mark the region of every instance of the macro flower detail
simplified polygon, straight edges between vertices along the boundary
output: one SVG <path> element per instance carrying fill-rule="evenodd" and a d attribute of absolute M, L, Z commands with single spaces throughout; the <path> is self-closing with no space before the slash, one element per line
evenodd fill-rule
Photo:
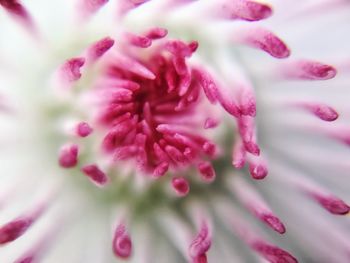
<path fill-rule="evenodd" d="M 350 155 L 348 88 L 350 70 L 348 58 L 350 39 L 347 35 L 350 7 L 348 1 L 310 0 L 296 5 L 294 1 L 222 0 L 90 0 L 60 1 L 0 0 L 1 39 L 0 44 L 0 164 L 2 170 L 0 192 L 0 261 L 20 263 L 39 262 L 178 262 L 200 263 L 213 262 L 297 262 L 344 263 L 350 261 L 349 224 L 350 201 L 347 159 Z"/>
<path fill-rule="evenodd" d="M 108 131 L 103 141 L 103 147 L 106 152 L 112 152 L 116 160 L 135 158 L 139 167 L 146 172 L 152 173 L 156 178 L 165 174 L 170 167 L 185 166 L 192 163 L 206 155 L 213 155 L 215 151 L 215 146 L 205 138 L 197 135 L 199 123 L 183 125 L 181 124 L 191 117 L 195 117 L 200 98 L 201 91 L 197 82 L 192 76 L 191 70 L 186 64 L 185 58 L 190 55 L 197 47 L 196 43 L 186 44 L 176 40 L 166 42 L 155 46 L 155 55 L 151 53 L 145 62 L 132 58 L 131 54 L 127 57 L 127 51 L 122 52 L 125 54 L 110 55 L 111 64 L 107 66 L 106 77 L 102 77 L 98 82 L 97 92 L 101 95 L 99 121 L 102 125 L 107 127 Z M 141 45 L 133 39 L 131 43 L 137 47 L 148 48 L 148 46 Z"/>

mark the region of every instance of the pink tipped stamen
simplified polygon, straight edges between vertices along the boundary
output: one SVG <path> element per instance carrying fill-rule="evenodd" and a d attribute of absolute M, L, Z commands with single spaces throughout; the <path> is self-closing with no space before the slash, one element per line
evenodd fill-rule
<path fill-rule="evenodd" d="M 1 6 L 11 15 L 15 18 L 16 18 L 32 33 L 37 33 L 35 32 L 36 30 L 33 21 L 29 13 L 25 7 L 22 4 L 20 0 L 0 0 L 0 6 Z"/>
<path fill-rule="evenodd" d="M 81 122 L 77 124 L 76 129 L 76 134 L 80 137 L 86 137 L 90 135 L 93 131 L 92 127 L 89 124 L 85 122 Z"/>
<path fill-rule="evenodd" d="M 46 210 L 47 206 L 46 204 L 39 204 L 34 210 L 27 214 L 21 216 L 0 227 L 0 245 L 3 245 L 11 242 L 14 241 L 20 237 L 27 232 L 27 231 L 36 221 L 43 213 Z"/>
<path fill-rule="evenodd" d="M 251 47 L 254 48 L 259 49 L 266 52 L 272 56 L 276 58 L 281 59 L 289 57 L 290 51 L 286 44 L 279 38 L 271 32 L 265 29 L 260 28 L 256 28 L 248 31 L 242 31 L 242 33 L 234 37 L 236 41 Z"/>
<path fill-rule="evenodd" d="M 259 219 L 260 218 L 268 225 L 277 232 L 281 234 L 284 234 L 286 231 L 284 224 L 280 221 L 280 219 L 272 214 L 258 214 Z"/>
<path fill-rule="evenodd" d="M 216 155 L 217 151 L 216 145 L 214 143 L 207 141 L 203 143 L 202 148 L 205 154 L 206 153 L 208 156 L 213 157 Z"/>
<path fill-rule="evenodd" d="M 336 69 L 332 66 L 325 64 L 313 61 L 305 60 L 296 61 L 287 63 L 280 68 L 281 73 L 283 77 L 290 79 L 303 80 L 326 80 L 331 79 L 335 77 L 337 73 Z"/>
<path fill-rule="evenodd" d="M 203 181 L 209 183 L 213 182 L 215 180 L 216 176 L 215 170 L 210 162 L 200 162 L 198 165 L 198 170 L 200 174 Z"/>
<path fill-rule="evenodd" d="M 156 27 L 155 27 L 146 32 L 145 36 L 150 39 L 154 40 L 159 39 L 161 39 L 167 36 L 168 32 L 168 30 L 164 28 Z"/>
<path fill-rule="evenodd" d="M 218 97 L 218 99 L 221 105 L 226 111 L 227 112 L 233 116 L 233 117 L 238 118 L 241 116 L 241 111 L 236 102 L 235 102 L 231 99 L 224 95 L 220 94 Z"/>
<path fill-rule="evenodd" d="M 60 78 L 63 82 L 68 84 L 74 82 L 75 82 L 81 78 L 81 76 L 82 76 L 80 71 L 83 66 L 85 63 L 85 58 L 80 57 L 78 58 L 73 58 L 68 60 L 61 66 L 60 71 Z"/>
<path fill-rule="evenodd" d="M 59 154 L 59 165 L 64 168 L 71 168 L 76 166 L 78 162 L 78 145 L 72 144 L 68 144 L 61 147 Z"/>
<path fill-rule="evenodd" d="M 188 46 L 192 52 L 193 53 L 198 49 L 199 45 L 200 44 L 196 41 L 193 41 L 189 43 Z"/>
<path fill-rule="evenodd" d="M 88 49 L 87 54 L 87 58 L 90 63 L 92 63 L 94 62 L 103 56 L 106 52 L 112 48 L 115 43 L 115 42 L 112 38 L 108 37 L 106 37 L 92 44 L 90 48 Z"/>
<path fill-rule="evenodd" d="M 211 103 L 215 103 L 217 100 L 219 96 L 219 92 L 217 86 L 217 85 L 210 75 L 206 72 L 202 70 L 198 69 L 194 69 L 193 72 L 194 75 L 197 80 L 203 89 L 204 92 L 206 96 Z"/>
<path fill-rule="evenodd" d="M 229 184 L 231 190 L 238 198 L 250 212 L 260 220 L 267 224 L 270 227 L 277 232 L 281 234 L 285 233 L 286 230 L 284 225 L 281 221 L 272 211 L 266 202 L 257 190 L 249 184 L 242 179 L 237 177 L 232 177 L 229 182 L 233 182 Z"/>
<path fill-rule="evenodd" d="M 173 188 L 178 196 L 182 197 L 187 195 L 189 193 L 190 189 L 189 183 L 187 179 L 183 177 L 174 177 L 171 182 Z"/>
<path fill-rule="evenodd" d="M 190 245 L 189 250 L 190 257 L 191 257 L 194 263 L 205 262 L 206 262 L 206 254 L 210 248 L 212 242 L 211 237 L 208 226 L 204 221 L 201 226 L 200 230 L 198 234 L 195 238 Z"/>
<path fill-rule="evenodd" d="M 318 203 L 326 210 L 333 214 L 342 215 L 348 214 L 350 211 L 350 207 L 344 201 L 317 184 L 310 179 L 305 178 L 307 177 L 294 176 L 291 174 L 290 182 L 294 184 L 298 188 Z"/>
<path fill-rule="evenodd" d="M 0 5 L 4 8 L 9 12 L 14 15 L 22 17 L 26 19 L 28 18 L 28 14 L 26 10 L 20 2 L 19 0 L 0 0 Z"/>
<path fill-rule="evenodd" d="M 311 196 L 323 207 L 331 213 L 333 214 L 340 215 L 344 215 L 349 213 L 350 211 L 350 207 L 342 200 L 334 196 L 330 195 L 323 195 L 319 193 L 310 193 Z"/>
<path fill-rule="evenodd" d="M 249 171 L 253 179 L 259 180 L 264 179 L 267 175 L 268 173 L 268 169 L 266 164 L 264 160 L 260 158 L 257 158 L 253 159 L 248 158 L 249 167 Z"/>
<path fill-rule="evenodd" d="M 130 44 L 140 48 L 147 48 L 151 46 L 152 44 L 152 39 L 146 36 L 136 35 L 132 33 L 126 33 L 125 36 L 126 39 L 129 43 Z"/>
<path fill-rule="evenodd" d="M 249 21 L 257 21 L 268 18 L 272 15 L 272 11 L 271 7 L 266 4 L 261 3 L 249 0 L 237 0 L 233 1 L 225 0 L 215 2 L 215 6 L 211 6 L 210 10 L 210 14 L 213 14 L 214 18 L 225 19 L 239 19 Z"/>
<path fill-rule="evenodd" d="M 267 242 L 260 240 L 256 240 L 258 241 L 255 241 L 250 244 L 251 248 L 260 254 L 267 260 L 272 263 L 279 263 L 283 262 L 288 263 L 296 263 L 298 262 L 296 258 L 286 251 L 276 246 L 268 244 Z"/>
<path fill-rule="evenodd" d="M 153 172 L 153 176 L 157 178 L 161 177 L 168 171 L 169 167 L 169 162 L 165 161 L 163 162 L 156 166 L 156 167 Z"/>
<path fill-rule="evenodd" d="M 254 117 L 256 116 L 256 101 L 254 93 L 250 88 L 247 88 L 239 90 L 239 98 L 240 104 L 239 106 L 241 114 L 244 115 Z"/>
<path fill-rule="evenodd" d="M 198 45 L 198 42 L 195 41 L 190 43 L 191 44 L 187 44 L 181 41 L 177 40 L 168 40 L 164 45 L 165 49 L 177 57 L 183 57 L 181 58 L 190 57 L 196 49 Z"/>
<path fill-rule="evenodd" d="M 247 223 L 240 219 L 237 215 L 237 211 L 232 209 L 226 209 L 225 212 L 230 214 L 225 216 L 225 220 L 229 222 L 232 226 L 235 233 L 253 250 L 259 254 L 269 262 L 274 263 L 298 263 L 297 259 L 288 252 L 274 245 L 269 243 L 262 238 L 255 229 Z"/>
<path fill-rule="evenodd" d="M 114 235 L 112 248 L 114 253 L 118 258 L 127 259 L 131 256 L 132 252 L 132 242 L 129 235 L 126 230 L 125 225 L 121 224 L 116 228 Z"/>
<path fill-rule="evenodd" d="M 32 217 L 23 217 L 14 220 L 10 222 L 5 225 L 0 227 L 0 244 L 2 245 L 11 242 L 15 240 L 24 234 L 31 225 L 33 224 L 34 220 Z"/>
<path fill-rule="evenodd" d="M 310 112 L 320 119 L 324 121 L 332 122 L 333 121 L 337 120 L 339 116 L 337 112 L 331 107 L 325 104 L 321 103 L 299 103 L 295 105 L 298 106 Z"/>
<path fill-rule="evenodd" d="M 103 186 L 107 184 L 109 180 L 109 179 L 105 173 L 95 164 L 92 164 L 88 165 L 84 165 L 81 169 L 81 170 L 95 185 L 99 186 Z"/>

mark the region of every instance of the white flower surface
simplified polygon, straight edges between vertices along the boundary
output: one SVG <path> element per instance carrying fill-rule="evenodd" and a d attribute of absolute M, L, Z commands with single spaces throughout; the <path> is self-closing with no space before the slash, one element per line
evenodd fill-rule
<path fill-rule="evenodd" d="M 145 263 L 266 262 L 345 263 L 350 261 L 349 221 L 350 185 L 350 105 L 350 2 L 345 0 L 270 1 L 232 0 L 114 0 L 107 1 L 99 0 L 0 0 L 0 263 L 125 262 Z"/>

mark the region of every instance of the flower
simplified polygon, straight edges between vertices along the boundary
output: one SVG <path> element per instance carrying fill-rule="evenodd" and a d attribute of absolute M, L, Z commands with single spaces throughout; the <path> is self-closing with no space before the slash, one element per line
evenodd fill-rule
<path fill-rule="evenodd" d="M 36 1 L 0 0 L 2 37 L 0 43 L 0 133 L 2 180 L 0 191 L 0 262 L 114 262 L 120 260 L 135 262 L 271 262 L 348 262 L 350 255 L 347 226 L 349 218 L 347 165 L 346 161 L 349 154 L 347 89 L 349 73 L 347 28 L 349 5 L 347 1 L 314 0 L 296 5 L 291 1 L 265 3 L 251 0 L 192 1 L 188 0 L 119 0 Z"/>

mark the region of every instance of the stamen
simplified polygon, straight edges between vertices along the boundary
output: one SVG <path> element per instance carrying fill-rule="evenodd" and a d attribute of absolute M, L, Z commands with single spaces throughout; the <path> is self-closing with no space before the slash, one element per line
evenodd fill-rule
<path fill-rule="evenodd" d="M 194 41 L 189 44 L 187 44 L 181 41 L 177 40 L 168 40 L 164 45 L 165 50 L 166 50 L 171 53 L 176 57 L 180 57 L 184 58 L 186 57 L 190 57 L 197 48 L 198 46 L 198 42 Z"/>
<path fill-rule="evenodd" d="M 154 169 L 153 176 L 157 178 L 162 176 L 168 171 L 169 167 L 169 163 L 165 161 L 161 163 Z"/>
<path fill-rule="evenodd" d="M 47 206 L 46 204 L 39 204 L 35 209 L 27 214 L 21 216 L 15 219 L 0 227 L 0 245 L 4 245 L 5 244 L 13 241 L 17 239 L 23 235 L 36 221 L 43 213 L 46 210 Z"/>
<path fill-rule="evenodd" d="M 114 234 L 113 243 L 113 251 L 115 255 L 116 256 L 123 259 L 127 259 L 131 256 L 132 252 L 132 242 L 128 233 L 127 232 L 124 224 L 120 224 L 116 229 Z"/>
<path fill-rule="evenodd" d="M 342 215 L 348 214 L 350 211 L 350 207 L 342 200 L 319 185 L 315 182 L 305 176 L 301 177 L 299 172 L 299 175 L 292 173 L 290 173 L 288 177 L 288 181 L 294 184 L 298 188 L 305 193 L 310 197 L 317 202 L 324 208 L 333 214 Z M 288 171 L 284 171 L 285 173 L 289 173 Z"/>
<path fill-rule="evenodd" d="M 253 117 L 257 116 L 256 115 L 256 101 L 255 96 L 252 90 L 248 88 L 243 88 L 239 90 L 239 98 L 240 104 L 239 106 L 241 114 Z"/>
<path fill-rule="evenodd" d="M 14 220 L 8 223 L 0 228 L 0 244 L 2 245 L 15 240 L 24 234 L 31 225 L 33 224 L 34 220 L 35 219 L 30 216 L 26 217 L 22 217 Z"/>
<path fill-rule="evenodd" d="M 19 19 L 20 21 L 27 29 L 33 33 L 37 33 L 32 19 L 26 8 L 22 5 L 20 0 L 0 0 L 0 4 L 8 13 L 14 17 Z"/>
<path fill-rule="evenodd" d="M 175 147 L 171 145 L 166 145 L 165 147 L 165 151 L 170 157 L 173 161 L 178 163 L 180 164 L 184 164 L 185 161 L 186 163 L 186 159 L 184 155 Z"/>
<path fill-rule="evenodd" d="M 168 35 L 168 30 L 164 28 L 156 27 L 157 28 L 153 28 L 148 31 L 145 35 L 147 38 L 154 40 L 163 38 Z"/>
<path fill-rule="evenodd" d="M 87 58 L 90 63 L 92 63 L 99 59 L 101 57 L 113 46 L 115 42 L 112 38 L 108 37 L 106 37 L 102 39 L 93 44 L 92 45 L 88 50 Z"/>
<path fill-rule="evenodd" d="M 300 60 L 298 61 L 290 62 L 286 63 L 279 67 L 279 71 L 281 72 L 282 76 L 289 79 L 306 80 L 326 80 L 334 78 L 336 76 L 337 72 L 335 68 L 329 65 L 313 61 L 305 60 Z"/>
<path fill-rule="evenodd" d="M 215 82 L 210 75 L 206 72 L 202 70 L 198 69 L 193 69 L 193 74 L 203 89 L 204 92 L 210 102 L 214 104 L 217 100 L 219 96 L 219 92 L 217 86 Z"/>
<path fill-rule="evenodd" d="M 210 6 L 210 9 L 208 13 L 209 16 L 214 16 L 215 18 L 226 19 L 238 19 L 250 21 L 257 21 L 268 18 L 272 15 L 272 11 L 271 7 L 266 4 L 248 0 L 237 0 L 233 1 L 225 0 L 215 2 L 215 5 Z"/>
<path fill-rule="evenodd" d="M 216 146 L 214 143 L 207 141 L 205 141 L 202 147 L 203 151 L 208 155 L 211 157 L 214 157 L 217 151 Z"/>
<path fill-rule="evenodd" d="M 330 122 L 335 120 L 338 119 L 338 113 L 331 107 L 325 104 L 321 103 L 310 103 L 306 102 L 304 103 L 294 103 L 295 106 L 300 107 L 310 112 L 319 118 L 319 119 Z"/>
<path fill-rule="evenodd" d="M 281 59 L 289 57 L 290 53 L 289 49 L 285 43 L 273 33 L 265 29 L 261 28 L 254 28 L 256 29 L 244 30 L 239 32 L 235 32 L 234 41 L 250 46 L 250 47 L 262 50 L 274 57 Z"/>
<path fill-rule="evenodd" d="M 246 156 L 248 157 L 247 159 L 249 166 L 249 171 L 253 179 L 259 180 L 263 179 L 267 176 L 268 172 L 267 164 L 266 163 L 264 159 L 260 156 L 256 157 L 251 155 Z"/>
<path fill-rule="evenodd" d="M 270 244 L 261 237 L 255 229 L 251 226 L 241 219 L 242 217 L 238 210 L 232 208 L 232 205 L 225 203 L 218 204 L 220 213 L 224 220 L 227 225 L 232 227 L 233 231 L 253 250 L 255 251 L 263 257 L 268 261 L 272 263 L 278 263 L 282 262 L 291 263 L 298 263 L 297 259 L 288 252 L 274 245 Z"/>
<path fill-rule="evenodd" d="M 172 186 L 177 194 L 177 195 L 182 197 L 187 195 L 188 194 L 190 190 L 189 183 L 187 179 L 183 177 L 174 177 L 172 180 Z"/>
<path fill-rule="evenodd" d="M 266 213 L 268 214 L 263 214 L 259 215 L 260 218 L 267 223 L 270 227 L 276 231 L 281 234 L 284 234 L 286 230 L 283 224 L 278 217 L 277 217 L 271 213 Z"/>
<path fill-rule="evenodd" d="M 272 228 L 272 229 L 281 234 L 285 233 L 285 228 L 283 224 L 280 220 L 272 211 L 263 198 L 251 185 L 247 183 L 242 179 L 237 176 L 233 177 L 229 177 L 229 185 L 232 193 L 234 193 L 244 205 L 252 214 Z"/>
<path fill-rule="evenodd" d="M 345 215 L 349 213 L 350 211 L 350 207 L 342 200 L 334 196 L 330 195 L 323 195 L 320 193 L 313 192 L 315 193 L 310 193 L 311 196 L 323 207 L 331 213 L 334 214 L 341 215 Z"/>
<path fill-rule="evenodd" d="M 258 240 L 251 243 L 251 247 L 260 254 L 271 263 L 278 263 L 282 262 L 291 263 L 297 263 L 298 261 L 292 255 L 276 246 L 271 245 L 261 240 Z"/>
<path fill-rule="evenodd" d="M 72 144 L 68 144 L 61 147 L 59 154 L 59 165 L 64 168 L 71 168 L 76 166 L 78 162 L 78 145 Z"/>
<path fill-rule="evenodd" d="M 61 66 L 60 71 L 60 77 L 62 82 L 63 80 L 63 83 L 69 84 L 78 80 L 81 78 L 81 74 L 80 70 L 81 68 L 85 63 L 85 58 L 80 57 L 78 58 L 73 58 L 68 60 Z"/>
<path fill-rule="evenodd" d="M 210 162 L 200 162 L 198 165 L 198 169 L 200 173 L 201 177 L 202 178 L 204 182 L 210 183 L 214 181 L 216 176 L 215 170 Z"/>
<path fill-rule="evenodd" d="M 91 164 L 89 165 L 84 165 L 81 169 L 82 172 L 96 185 L 100 187 L 104 186 L 108 183 L 109 179 L 105 173 L 95 164 Z"/>
<path fill-rule="evenodd" d="M 241 115 L 241 111 L 235 102 L 230 98 L 229 98 L 222 94 L 220 94 L 218 98 L 219 101 L 222 106 L 226 111 L 227 112 L 233 116 L 237 118 L 239 118 Z"/>
<path fill-rule="evenodd" d="M 192 242 L 190 246 L 189 251 L 191 257 L 194 262 L 206 262 L 206 254 L 209 249 L 210 249 L 211 245 L 211 235 L 210 235 L 208 226 L 206 222 L 203 222 L 201 226 L 200 230 L 198 234 Z"/>
<path fill-rule="evenodd" d="M 152 40 L 149 38 L 145 36 L 142 36 L 136 35 L 132 33 L 126 33 L 125 36 L 126 40 L 130 43 L 129 44 L 133 45 L 137 47 L 144 48 L 150 47 L 152 44 Z"/>
<path fill-rule="evenodd" d="M 89 136 L 92 132 L 93 130 L 89 124 L 85 122 L 80 122 L 76 127 L 76 132 L 79 137 L 85 137 Z"/>
<path fill-rule="evenodd" d="M 156 156 L 159 160 L 170 160 L 168 156 L 158 143 L 154 143 L 153 145 L 153 149 Z"/>

